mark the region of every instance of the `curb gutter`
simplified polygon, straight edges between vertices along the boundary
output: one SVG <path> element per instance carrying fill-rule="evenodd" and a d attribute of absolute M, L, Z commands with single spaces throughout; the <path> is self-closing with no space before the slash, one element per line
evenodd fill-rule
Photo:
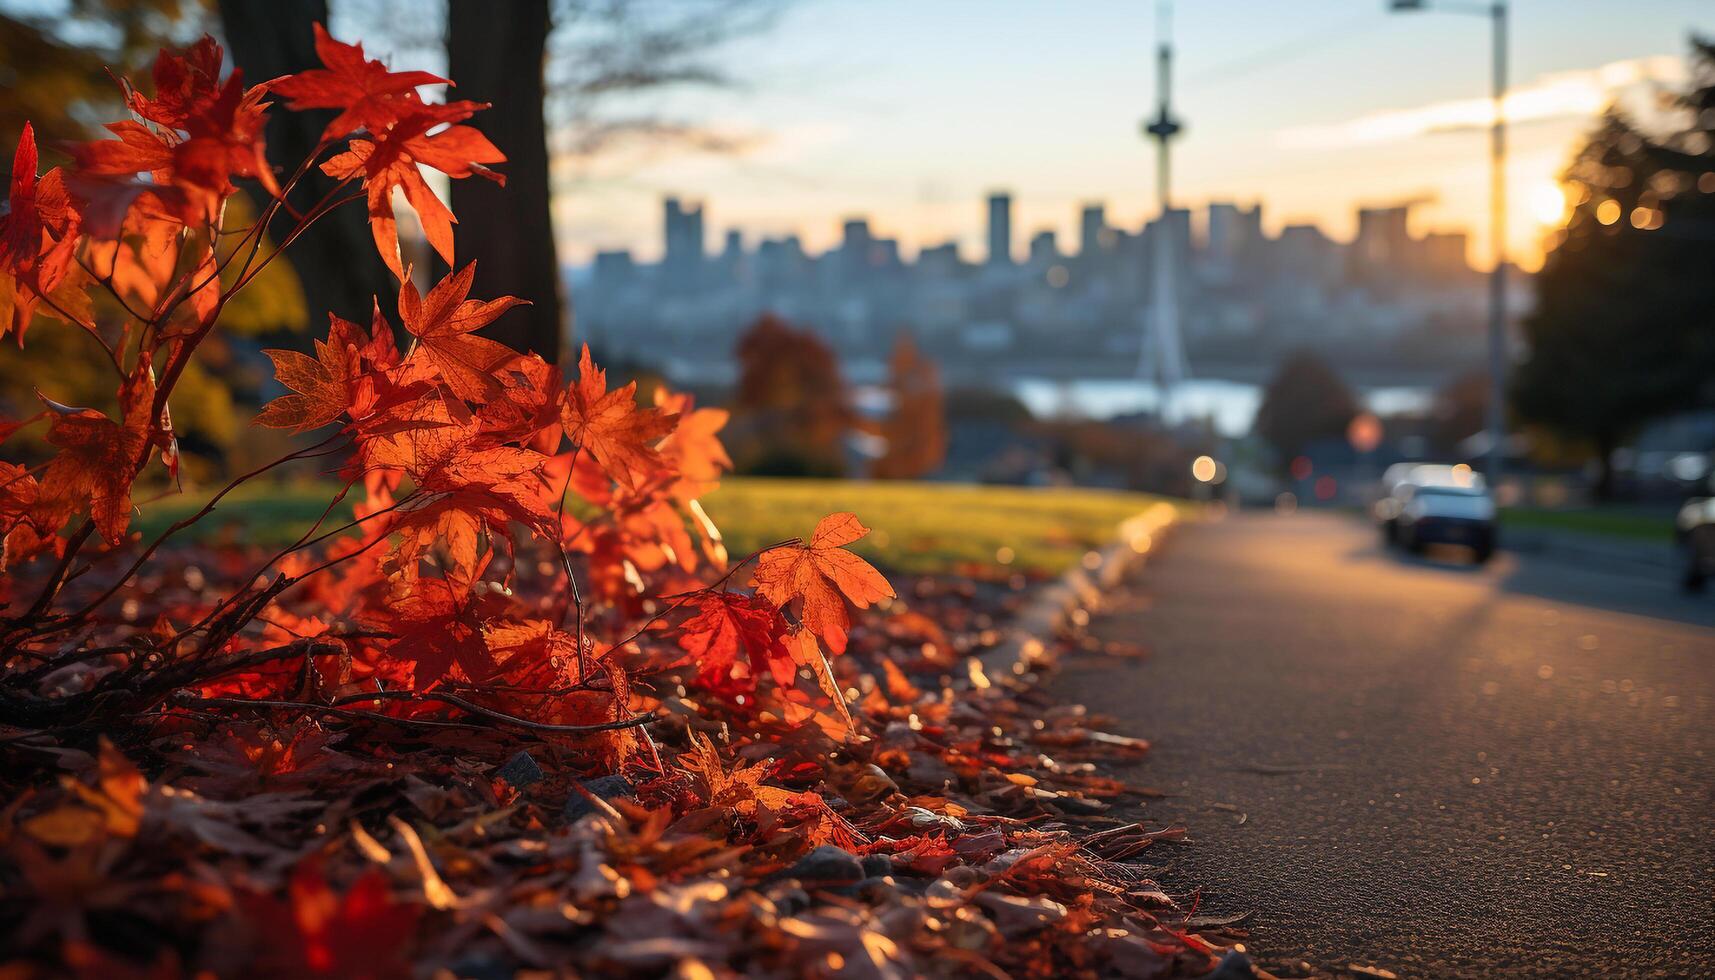
<path fill-rule="evenodd" d="M 1128 572 L 1141 565 L 1180 517 L 1175 505 L 1162 501 L 1121 523 L 1117 540 L 1098 551 L 1087 552 L 1082 562 L 1053 582 L 1039 588 L 1009 626 L 1003 640 L 968 661 L 970 685 L 983 689 L 992 685 L 991 678 L 1020 677 L 1030 673 L 1043 658 L 1055 636 L 1076 610 L 1098 608 L 1103 594 L 1117 585 Z"/>

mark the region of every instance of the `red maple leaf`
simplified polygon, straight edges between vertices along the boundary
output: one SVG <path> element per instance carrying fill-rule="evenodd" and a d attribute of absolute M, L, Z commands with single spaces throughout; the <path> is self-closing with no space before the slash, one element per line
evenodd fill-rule
<path fill-rule="evenodd" d="M 317 428 L 335 420 L 351 407 L 354 386 L 363 373 L 360 344 L 364 342 L 363 332 L 357 325 L 331 314 L 328 340 L 315 340 L 314 347 L 316 356 L 312 358 L 296 351 L 269 348 L 264 351 L 274 363 L 276 380 L 293 392 L 272 400 L 254 420 L 253 424 L 276 428 L 290 428 L 300 431 Z"/>
<path fill-rule="evenodd" d="M 120 389 L 121 421 L 116 422 L 98 410 L 65 406 L 42 396 L 51 418 L 47 441 L 60 449 L 42 475 L 43 494 L 64 511 L 87 508 L 100 534 L 112 546 L 124 539 L 131 512 L 130 488 L 151 442 L 150 414 L 156 387 L 146 359 Z"/>
<path fill-rule="evenodd" d="M 419 103 L 377 139 L 353 139 L 348 150 L 322 163 L 322 171 L 342 181 L 362 174 L 374 241 L 384 261 L 397 277 L 404 278 L 391 193 L 398 186 L 417 214 L 427 240 L 450 266 L 454 258 L 452 226 L 457 220 L 425 182 L 418 164 L 428 165 L 455 179 L 481 175 L 504 185 L 504 176 L 484 165 L 505 162 L 505 157 L 485 136 L 470 126 L 454 125 L 429 133 L 443 123 L 461 121 L 485 106 L 471 101 L 432 106 Z"/>
<path fill-rule="evenodd" d="M 288 107 L 294 110 L 339 109 L 340 113 L 323 129 L 322 140 L 333 139 L 361 128 L 379 134 L 393 125 L 402 113 L 422 104 L 409 98 L 419 86 L 451 83 L 446 79 L 424 71 L 391 72 L 381 61 L 366 58 L 361 44 L 348 44 L 334 40 L 320 23 L 314 25 L 316 52 L 324 66 L 267 82 L 268 89 L 290 100 Z"/>
<path fill-rule="evenodd" d="M 418 339 L 417 352 L 435 368 L 443 382 L 459 397 L 480 403 L 500 394 L 500 382 L 495 372 L 515 355 L 509 347 L 487 338 L 472 336 L 472 332 L 490 323 L 507 310 L 518 305 L 527 305 L 527 301 L 508 296 L 485 301 L 467 299 L 475 274 L 474 261 L 437 283 L 424 298 L 407 276 L 402 283 L 398 307 L 406 329 Z"/>
<path fill-rule="evenodd" d="M 565 388 L 558 367 L 531 354 L 511 360 L 498 374 L 499 394 L 484 405 L 480 418 L 484 436 L 495 442 L 517 441 L 545 454 L 554 452 L 559 447 L 561 432 L 560 417 Z"/>
<path fill-rule="evenodd" d="M 245 906 L 263 947 L 256 971 L 267 975 L 342 978 L 369 980 L 410 977 L 411 970 L 403 949 L 415 930 L 422 910 L 418 906 L 395 903 L 390 893 L 387 875 L 373 867 L 357 878 L 343 896 L 336 893 L 325 878 L 320 860 L 312 858 L 300 864 L 289 879 L 287 904 L 261 894 L 248 897 Z"/>
<path fill-rule="evenodd" d="M 702 681 L 718 689 L 729 687 L 739 675 L 734 669 L 741 654 L 745 657 L 753 676 L 769 673 L 781 686 L 792 686 L 798 667 L 782 640 L 788 629 L 777 608 L 753 596 L 723 591 L 696 593 L 684 601 L 696 612 L 680 624 L 678 645 L 695 661 Z"/>
<path fill-rule="evenodd" d="M 387 655 L 413 666 L 413 689 L 425 690 L 450 674 L 455 664 L 465 680 L 480 684 L 493 678 L 496 668 L 494 657 L 486 643 L 480 596 L 464 581 L 455 582 L 440 578 L 418 578 L 394 589 L 386 606 L 369 617 L 395 635 Z"/>
<path fill-rule="evenodd" d="M 578 446 L 588 451 L 610 478 L 624 486 L 635 487 L 662 463 L 653 444 L 673 430 L 679 420 L 677 415 L 665 414 L 658 409 L 638 409 L 635 381 L 611 392 L 607 390 L 605 371 L 595 366 L 586 343 L 581 352 L 578 379 L 571 388 L 562 410 L 562 421 L 568 437 Z"/>
<path fill-rule="evenodd" d="M 86 317 L 91 304 L 81 292 L 82 277 L 72 277 L 77 218 L 58 168 L 37 179 L 38 154 L 33 128 L 26 122 L 15 152 L 6 213 L 0 215 L 0 337 L 14 330 L 20 346 L 33 313 L 46 296 L 50 314 L 65 320 L 62 310 Z"/>
<path fill-rule="evenodd" d="M 35 477 L 22 465 L 0 461 L 0 572 L 14 564 L 30 557 L 50 545 L 59 525 L 45 518 L 40 508 L 41 488 Z"/>
<path fill-rule="evenodd" d="M 782 610 L 795 601 L 800 603 L 800 622 L 836 653 L 844 652 L 850 621 L 844 599 L 861 608 L 896 594 L 886 578 L 864 559 L 842 548 L 870 532 L 852 513 L 842 512 L 823 517 L 807 543 L 770 549 L 758 556 L 754 580 L 758 593 Z"/>
<path fill-rule="evenodd" d="M 105 127 L 119 138 L 70 144 L 80 194 L 89 198 L 92 209 L 104 213 L 97 225 L 112 232 L 131 201 L 145 193 L 155 198 L 161 208 L 186 224 L 216 223 L 222 201 L 234 191 L 232 176 L 256 177 L 272 195 L 281 193 L 265 157 L 262 132 L 266 122 L 265 86 L 244 87 L 241 72 L 235 69 L 222 84 L 218 70 L 222 55 L 219 45 L 206 36 L 183 55 L 163 49 L 155 64 L 157 98 L 144 97 L 125 84 L 129 107 L 158 128 L 128 119 Z M 140 173 L 149 173 L 153 186 L 130 180 Z"/>
<path fill-rule="evenodd" d="M 171 129 L 187 129 L 191 120 L 208 112 L 221 96 L 220 71 L 224 57 L 223 50 L 213 37 L 206 34 L 182 53 L 164 49 L 159 52 L 151 70 L 156 92 L 152 99 L 134 90 L 128 81 L 122 81 L 128 107 L 140 117 Z"/>
<path fill-rule="evenodd" d="M 538 475 L 546 458 L 530 450 L 504 446 L 455 452 L 445 464 L 412 474 L 420 489 L 432 495 L 426 503 L 401 512 L 393 530 L 401 536 L 390 561 L 410 577 L 419 559 L 438 545 L 444 550 L 447 573 L 459 581 L 471 581 L 482 564 L 478 537 L 486 531 L 490 541 L 510 541 L 513 521 L 535 529 L 545 528 L 554 517 Z"/>

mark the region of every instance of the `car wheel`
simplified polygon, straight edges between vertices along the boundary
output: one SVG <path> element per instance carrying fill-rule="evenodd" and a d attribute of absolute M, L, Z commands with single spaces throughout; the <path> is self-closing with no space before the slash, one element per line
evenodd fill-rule
<path fill-rule="evenodd" d="M 1483 543 L 1473 549 L 1474 561 L 1480 565 L 1485 564 L 1491 560 L 1493 556 L 1494 550 L 1492 543 Z"/>
<path fill-rule="evenodd" d="M 1688 539 L 1683 546 L 1683 571 L 1681 581 L 1682 588 L 1685 592 L 1695 594 L 1704 591 L 1707 579 L 1695 541 Z"/>

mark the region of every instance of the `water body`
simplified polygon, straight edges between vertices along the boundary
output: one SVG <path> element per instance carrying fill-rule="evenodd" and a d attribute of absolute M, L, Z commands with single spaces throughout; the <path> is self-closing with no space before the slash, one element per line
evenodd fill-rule
<path fill-rule="evenodd" d="M 981 377 L 950 377 L 950 386 L 986 386 L 1010 392 L 1038 418 L 1077 418 L 1101 420 L 1142 412 L 1157 413 L 1161 397 L 1156 383 L 1131 377 L 1089 377 L 1049 378 L 995 369 Z M 1187 380 L 1176 387 L 1167 415 L 1174 419 L 1210 417 L 1221 435 L 1236 437 L 1247 434 L 1262 397 L 1263 385 L 1254 382 L 1205 377 Z M 729 387 L 737 382 L 737 364 L 729 358 L 700 360 L 668 357 L 660 362 L 664 373 L 675 385 Z M 1369 410 L 1381 415 L 1423 409 L 1433 397 L 1434 387 L 1426 384 L 1359 385 L 1354 387 Z M 876 358 L 850 358 L 842 366 L 842 374 L 853 387 L 860 406 L 876 412 L 885 411 L 885 402 L 874 401 L 887 377 L 887 363 Z M 1258 368 L 1258 376 L 1269 373 Z"/>
<path fill-rule="evenodd" d="M 1157 413 L 1162 410 L 1160 386 L 1142 379 L 1088 379 L 1054 380 L 1027 377 L 1012 383 L 1012 393 L 1038 418 L 1079 418 L 1101 420 L 1137 413 Z M 1217 379 L 1190 379 L 1176 386 L 1166 412 L 1170 419 L 1210 418 L 1221 435 L 1236 437 L 1247 434 L 1263 396 L 1262 385 Z M 1358 394 L 1370 411 L 1382 415 L 1426 409 L 1433 396 L 1433 389 L 1425 386 L 1381 386 L 1359 389 Z"/>

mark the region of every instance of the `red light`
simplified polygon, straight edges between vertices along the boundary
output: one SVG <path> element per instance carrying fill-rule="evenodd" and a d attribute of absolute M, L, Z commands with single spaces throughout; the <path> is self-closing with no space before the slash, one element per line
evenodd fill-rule
<path fill-rule="evenodd" d="M 1309 458 L 1301 455 L 1296 457 L 1291 461 L 1289 469 L 1293 479 L 1302 480 L 1309 478 L 1313 471 L 1313 464 Z"/>
<path fill-rule="evenodd" d="M 1333 499 L 1337 491 L 1337 482 L 1332 476 L 1323 476 L 1316 481 L 1314 487 L 1315 496 L 1320 500 L 1325 501 Z"/>

